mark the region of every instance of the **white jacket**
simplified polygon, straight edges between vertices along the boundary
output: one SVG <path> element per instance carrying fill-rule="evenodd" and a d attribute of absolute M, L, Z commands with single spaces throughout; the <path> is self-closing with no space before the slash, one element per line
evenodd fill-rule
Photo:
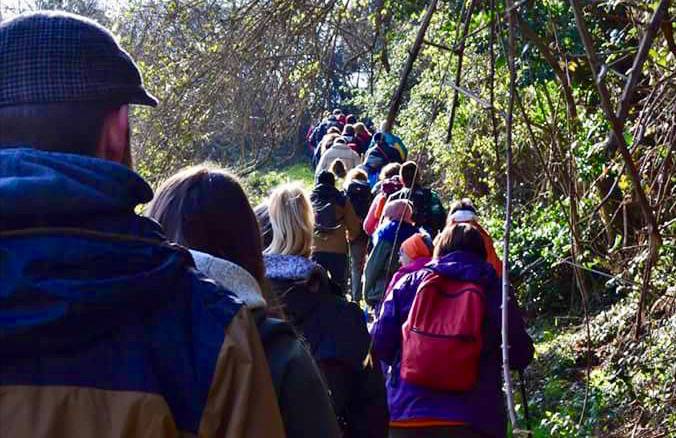
<path fill-rule="evenodd" d="M 331 165 L 336 159 L 340 159 L 344 162 L 346 171 L 347 171 L 359 165 L 361 161 L 359 155 L 345 144 L 343 143 L 334 143 L 332 147 L 325 151 L 321 157 L 315 171 L 316 175 L 325 170 L 330 170 Z"/>

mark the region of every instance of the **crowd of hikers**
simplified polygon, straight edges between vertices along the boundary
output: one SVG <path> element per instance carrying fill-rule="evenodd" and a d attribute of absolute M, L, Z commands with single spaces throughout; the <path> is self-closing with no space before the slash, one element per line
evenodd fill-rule
<path fill-rule="evenodd" d="M 208 163 L 187 168 L 166 179 L 155 192 L 132 168 L 128 105 L 157 106 L 157 100 L 145 90 L 136 64 L 105 28 L 83 17 L 57 12 L 35 12 L 0 23 L 0 437 L 173 437 L 177 436 L 282 437 L 504 437 L 507 433 L 500 373 L 500 261 L 470 199 L 455 201 L 447 212 L 437 194 L 423 183 L 422 174 L 400 138 L 335 109 L 307 134 L 315 173 L 315 187 L 309 192 L 297 182 L 275 187 L 264 202 L 253 207 L 236 175 Z M 509 301 L 508 339 L 511 367 L 523 370 L 533 357 L 533 347 L 514 297 Z"/>

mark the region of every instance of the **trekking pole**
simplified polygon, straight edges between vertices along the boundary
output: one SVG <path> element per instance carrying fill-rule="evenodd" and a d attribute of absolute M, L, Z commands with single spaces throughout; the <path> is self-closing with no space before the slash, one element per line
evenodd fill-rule
<path fill-rule="evenodd" d="M 528 401 L 526 389 L 524 373 L 523 370 L 518 370 L 518 373 L 520 381 L 520 388 L 521 396 L 524 408 L 524 415 L 528 436 L 530 438 L 533 436 L 532 429 L 530 421 L 528 405 Z"/>

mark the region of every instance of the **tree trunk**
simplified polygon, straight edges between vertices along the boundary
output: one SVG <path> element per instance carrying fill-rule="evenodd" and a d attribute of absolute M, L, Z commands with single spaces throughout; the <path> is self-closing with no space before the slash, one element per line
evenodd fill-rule
<path fill-rule="evenodd" d="M 426 31 L 430 24 L 433 13 L 435 12 L 438 0 L 431 0 L 418 31 L 415 42 L 409 52 L 408 58 L 403 70 L 402 69 L 399 85 L 390 103 L 389 109 L 384 128 L 386 132 L 391 131 L 399 111 L 410 73 L 422 46 Z"/>

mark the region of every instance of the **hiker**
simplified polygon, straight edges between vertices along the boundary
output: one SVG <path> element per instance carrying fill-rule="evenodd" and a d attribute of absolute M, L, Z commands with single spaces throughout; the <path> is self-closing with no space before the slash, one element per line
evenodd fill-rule
<path fill-rule="evenodd" d="M 132 168 L 128 118 L 130 104 L 156 106 L 158 101 L 145 90 L 137 66 L 108 30 L 87 18 L 59 12 L 33 12 L 0 23 L 0 274 L 0 306 L 4 315 L 0 320 L 0 416 L 3 437 L 163 436 L 284 437 L 284 427 L 258 331 L 249 311 L 235 298 L 238 291 L 230 291 L 197 273 L 189 251 L 168 242 L 157 223 L 134 212 L 154 196 L 151 188 Z"/>
<path fill-rule="evenodd" d="M 285 427 L 286 437 L 321 436 L 339 436 L 339 430 L 326 387 L 314 360 L 289 324 L 285 323 L 283 312 L 279 307 L 277 297 L 261 285 L 266 284 L 260 233 L 256 217 L 240 184 L 233 175 L 221 169 L 201 165 L 187 168 L 165 181 L 157 191 L 155 198 L 148 208 L 148 216 L 157 220 L 163 228 L 168 238 L 191 249 L 197 269 L 227 289 L 232 290 L 252 313 L 258 325 Z"/>
<path fill-rule="evenodd" d="M 387 384 L 391 414 L 390 437 L 440 436 L 449 437 L 505 437 L 507 432 L 501 381 L 501 297 L 499 280 L 490 264 L 486 263 L 484 246 L 479 231 L 472 225 L 464 223 L 447 227 L 436 239 L 433 260 L 425 268 L 402 277 L 384 302 L 381 314 L 372 329 L 374 354 L 390 368 Z M 526 331 L 518 306 L 513 296 L 509 303 L 508 339 L 510 365 L 515 369 L 524 369 L 533 358 L 533 343 Z"/>
<path fill-rule="evenodd" d="M 401 182 L 400 176 L 401 163 L 389 163 L 382 168 L 379 175 L 378 180 L 372 189 L 372 193 L 375 195 L 383 191 L 383 184 L 387 181 L 393 181 L 397 185 L 390 188 L 392 189 L 396 187 L 396 191 L 400 190 L 404 186 Z M 388 195 L 395 192 L 386 191 L 387 196 Z"/>
<path fill-rule="evenodd" d="M 492 237 L 478 222 L 477 210 L 471 200 L 467 198 L 462 199 L 454 202 L 451 206 L 447 221 L 449 225 L 460 223 L 469 223 L 476 227 L 481 234 L 487 254 L 487 262 L 491 264 L 500 278 L 502 275 L 502 261 L 498 256 L 495 250 Z"/>
<path fill-rule="evenodd" d="M 368 236 L 372 235 L 380 224 L 383 210 L 388 199 L 391 194 L 395 193 L 401 189 L 403 185 L 399 176 L 401 165 L 398 163 L 390 163 L 382 169 L 379 182 L 374 186 L 373 191 L 375 195 L 363 224 L 363 228 Z"/>
<path fill-rule="evenodd" d="M 341 136 L 335 139 L 332 143 L 321 156 L 314 173 L 317 175 L 322 172 L 329 169 L 334 160 L 341 159 L 343 162 L 347 171 L 359 165 L 361 160 L 358 154 L 348 147 L 347 143 L 344 137 Z"/>
<path fill-rule="evenodd" d="M 362 169 L 356 168 L 349 171 L 344 184 L 346 196 L 352 205 L 360 223 L 359 235 L 354 240 L 350 241 L 350 260 L 352 300 L 360 304 L 362 297 L 362 275 L 367 251 L 368 241 L 368 237 L 362 228 L 364 220 L 368 211 L 372 198 L 367 179 L 367 174 Z"/>
<path fill-rule="evenodd" d="M 289 320 L 304 337 L 328 384 L 334 408 L 345 437 L 386 437 L 389 417 L 381 368 L 371 361 L 366 361 L 369 349 L 370 339 L 361 310 L 356 304 L 348 302 L 331 291 L 326 273 L 321 267 L 309 259 L 313 233 L 313 216 L 310 201 L 301 186 L 297 184 L 288 184 L 275 188 L 270 196 L 269 211 L 273 232 L 273 242 L 265 251 L 266 275 L 274 291 L 280 299 Z"/>
<path fill-rule="evenodd" d="M 389 196 L 388 201 L 400 199 L 409 199 L 413 204 L 413 220 L 416 226 L 425 229 L 433 238 L 444 228 L 446 220 L 446 212 L 437 193 L 427 187 L 423 187 L 420 183 L 421 177 L 419 173 L 417 164 L 412 161 L 408 161 L 401 166 L 400 173 L 400 177 L 404 187 L 399 191 Z"/>
<path fill-rule="evenodd" d="M 366 263 L 363 282 L 364 296 L 368 305 L 377 312 L 390 278 L 399 268 L 398 256 L 401 243 L 410 237 L 418 231 L 412 224 L 412 206 L 407 200 L 397 200 L 387 204 L 383 213 L 384 220 L 373 236 L 373 248 Z"/>
<path fill-rule="evenodd" d="M 325 268 L 330 274 L 332 279 L 339 287 L 342 295 L 344 295 L 347 287 L 348 243 L 358 238 L 361 231 L 360 222 L 349 199 L 335 187 L 335 177 L 331 172 L 325 171 L 318 174 L 317 183 L 312 192 L 310 197 L 314 214 L 314 234 L 311 259 Z"/>
<path fill-rule="evenodd" d="M 407 159 L 408 151 L 403 142 L 399 137 L 389 132 L 385 132 L 381 126 L 381 130 L 374 134 L 364 159 L 364 165 L 369 176 L 369 183 L 373 186 L 377 181 L 380 170 L 389 163 L 402 163 Z"/>
<path fill-rule="evenodd" d="M 324 137 L 328 132 L 330 128 L 334 128 L 339 129 L 338 133 L 342 132 L 342 127 L 339 123 L 338 118 L 333 114 L 331 114 L 324 118 L 320 124 L 315 127 L 309 137 L 309 143 L 314 155 L 316 153 L 317 147 Z"/>
<path fill-rule="evenodd" d="M 326 150 L 332 146 L 334 141 L 339 137 L 341 132 L 338 128 L 332 127 L 327 133 L 321 140 L 314 152 L 312 160 L 312 166 L 316 169 L 319 162 L 322 156 L 326 151 Z"/>
<path fill-rule="evenodd" d="M 399 253 L 399 263 L 401 267 L 393 275 L 384 294 L 385 300 L 389 296 L 394 287 L 396 287 L 401 278 L 410 273 L 415 272 L 423 268 L 431 259 L 433 251 L 433 243 L 431 237 L 424 231 L 415 234 L 404 241 L 401 245 Z"/>
<path fill-rule="evenodd" d="M 355 138 L 355 142 L 358 148 L 357 151 L 360 155 L 364 155 L 368 149 L 371 142 L 372 136 L 371 132 L 367 128 L 363 122 L 359 122 L 354 124 Z"/>
<path fill-rule="evenodd" d="M 360 157 L 361 160 L 362 151 L 361 153 L 357 141 L 356 133 L 353 125 L 349 124 L 343 128 L 342 135 L 348 147 L 357 153 Z"/>

